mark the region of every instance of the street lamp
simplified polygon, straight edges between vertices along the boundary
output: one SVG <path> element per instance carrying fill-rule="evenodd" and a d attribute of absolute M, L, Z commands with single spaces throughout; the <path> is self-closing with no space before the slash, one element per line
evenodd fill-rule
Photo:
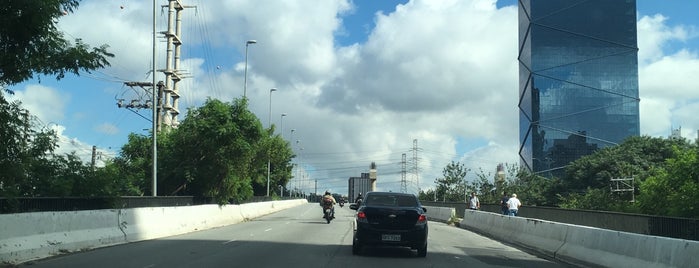
<path fill-rule="evenodd" d="M 268 150 L 268 156 L 267 175 L 267 191 L 266 196 L 269 196 L 270 190 L 270 176 L 271 162 L 269 148 Z M 272 92 L 277 91 L 277 89 L 276 88 L 272 88 L 271 90 L 270 88 L 269 99 L 269 105 L 268 124 L 268 128 L 272 129 L 271 128 L 271 110 L 272 96 Z"/>
<path fill-rule="evenodd" d="M 255 40 L 249 40 L 246 42 L 245 57 L 245 62 L 244 81 L 244 98 L 246 98 L 247 79 L 247 71 L 248 53 L 248 48 L 250 44 L 255 44 L 258 42 Z"/>
<path fill-rule="evenodd" d="M 291 129 L 290 132 L 291 133 L 290 140 L 289 144 L 291 145 L 291 150 L 293 155 L 294 150 L 293 147 L 293 142 L 292 144 L 293 139 L 293 135 L 295 131 L 295 129 Z M 298 178 L 292 177 L 292 179 L 294 182 L 292 185 L 292 187 L 298 190 Z M 292 169 L 293 171 L 293 167 L 292 165 Z"/>
<path fill-rule="evenodd" d="M 286 113 L 282 113 L 280 116 L 280 132 L 282 136 L 282 139 L 284 139 L 283 128 L 283 118 L 288 115 Z"/>

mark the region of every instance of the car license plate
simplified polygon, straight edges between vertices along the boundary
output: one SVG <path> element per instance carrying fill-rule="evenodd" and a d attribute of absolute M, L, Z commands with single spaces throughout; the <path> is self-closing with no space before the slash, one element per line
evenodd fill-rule
<path fill-rule="evenodd" d="M 399 234 L 383 234 L 382 237 L 382 241 L 401 241 L 401 235 Z"/>

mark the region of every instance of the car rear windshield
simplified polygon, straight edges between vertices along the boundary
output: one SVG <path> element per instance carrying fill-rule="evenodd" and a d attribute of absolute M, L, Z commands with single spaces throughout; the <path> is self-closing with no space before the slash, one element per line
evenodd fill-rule
<path fill-rule="evenodd" d="M 383 206 L 404 207 L 416 207 L 418 204 L 416 198 L 412 196 L 398 195 L 370 195 L 365 202 L 366 205 L 375 206 Z"/>

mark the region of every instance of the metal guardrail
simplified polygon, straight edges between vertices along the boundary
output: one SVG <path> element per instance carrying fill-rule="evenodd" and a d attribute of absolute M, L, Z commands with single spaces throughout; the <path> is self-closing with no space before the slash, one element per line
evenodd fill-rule
<path fill-rule="evenodd" d="M 613 212 L 604 211 L 578 210 L 550 207 L 528 206 L 522 206 L 519 211 L 518 215 L 524 217 L 551 221 L 606 229 L 640 234 L 683 239 L 699 241 L 699 219 L 671 217 Z M 442 202 L 420 201 L 424 206 L 431 206 L 452 207 L 456 209 L 456 216 L 462 218 L 466 205 L 465 203 L 451 202 Z M 500 213 L 500 206 L 496 204 L 481 204 L 481 210 L 496 213 Z"/>

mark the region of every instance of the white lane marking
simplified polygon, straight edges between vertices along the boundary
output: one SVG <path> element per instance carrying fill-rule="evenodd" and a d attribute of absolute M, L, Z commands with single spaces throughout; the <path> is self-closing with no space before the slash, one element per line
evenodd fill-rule
<path fill-rule="evenodd" d="M 264 230 L 264 232 L 267 232 L 272 230 L 272 228 L 271 228 Z"/>

